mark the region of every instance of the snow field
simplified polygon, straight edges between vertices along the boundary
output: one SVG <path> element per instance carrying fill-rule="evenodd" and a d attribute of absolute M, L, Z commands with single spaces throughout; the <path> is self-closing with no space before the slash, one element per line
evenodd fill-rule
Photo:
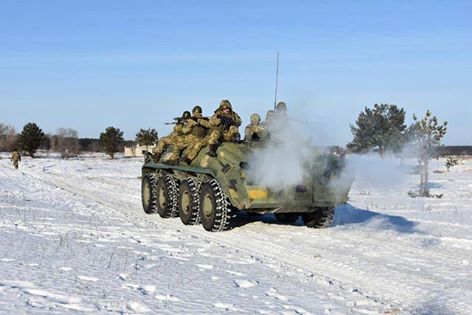
<path fill-rule="evenodd" d="M 401 186 L 377 188 L 359 180 L 354 183 L 349 204 L 338 207 L 334 226 L 324 230 L 307 229 L 298 222 L 293 225 L 278 224 L 271 215 L 252 217 L 241 215 L 234 230 L 221 233 L 208 233 L 200 226 L 183 226 L 178 218 L 163 220 L 157 216 L 143 214 L 140 203 L 140 159 L 109 160 L 102 156 L 87 156 L 66 161 L 53 157 L 23 160 L 19 171 L 14 170 L 7 159 L 0 159 L 0 312 L 5 313 L 103 313 L 107 312 L 140 313 L 162 313 L 335 314 L 472 313 L 470 270 L 472 247 L 472 220 L 470 216 L 472 196 L 472 160 L 467 160 L 447 173 L 432 173 L 432 192 L 444 195 L 440 198 L 410 198 L 406 193 L 416 185 L 417 175 L 406 176 Z M 436 161 L 430 170 L 444 170 L 443 161 Z"/>

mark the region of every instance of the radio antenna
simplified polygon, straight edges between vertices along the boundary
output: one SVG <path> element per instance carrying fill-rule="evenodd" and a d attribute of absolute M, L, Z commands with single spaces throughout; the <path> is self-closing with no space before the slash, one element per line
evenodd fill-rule
<path fill-rule="evenodd" d="M 274 109 L 275 111 L 277 100 L 278 85 L 278 81 L 279 63 L 279 51 L 277 51 L 277 55 L 276 72 L 275 90 L 274 105 Z"/>

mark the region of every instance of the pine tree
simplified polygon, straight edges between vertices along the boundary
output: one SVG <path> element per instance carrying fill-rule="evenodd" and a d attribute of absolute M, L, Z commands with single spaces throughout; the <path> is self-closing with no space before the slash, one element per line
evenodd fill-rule
<path fill-rule="evenodd" d="M 157 142 L 158 138 L 158 134 L 156 130 L 154 129 L 148 128 L 150 129 L 140 129 L 140 130 L 136 135 L 136 142 L 141 146 L 146 146 L 146 151 L 148 146 L 152 146 L 153 145 Z"/>
<path fill-rule="evenodd" d="M 372 151 L 376 151 L 381 155 L 388 151 L 397 152 L 401 149 L 405 139 L 404 135 L 407 127 L 405 124 L 405 112 L 403 108 L 399 109 L 396 105 L 382 104 L 375 104 L 372 109 L 365 107 L 364 111 L 360 113 L 356 121 L 355 126 L 351 125 L 351 131 L 354 138 L 347 146 L 352 152 L 360 153 Z"/>
<path fill-rule="evenodd" d="M 21 134 L 19 135 L 18 140 L 21 149 L 27 152 L 29 156 L 33 157 L 35 153 L 45 138 L 44 132 L 34 123 L 30 122 L 24 126 Z"/>
<path fill-rule="evenodd" d="M 106 153 L 113 159 L 115 154 L 115 153 L 119 151 L 119 146 L 124 142 L 123 133 L 119 128 L 109 127 L 104 132 L 100 134 L 100 142 Z"/>
<path fill-rule="evenodd" d="M 419 195 L 427 197 L 430 196 L 428 186 L 429 177 L 428 166 L 431 159 L 437 156 L 438 149 L 441 145 L 440 141 L 445 135 L 447 131 L 447 120 L 441 124 L 438 121 L 437 117 L 432 115 L 429 110 L 425 113 L 425 117 L 420 120 L 416 115 L 413 115 L 414 123 L 409 127 L 408 134 L 409 139 L 416 149 L 418 162 L 420 171 L 420 176 Z"/>

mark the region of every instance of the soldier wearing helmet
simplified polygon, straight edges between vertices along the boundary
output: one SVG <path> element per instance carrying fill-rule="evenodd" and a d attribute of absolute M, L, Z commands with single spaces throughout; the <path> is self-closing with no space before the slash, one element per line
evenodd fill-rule
<path fill-rule="evenodd" d="M 245 129 L 245 140 L 248 141 L 257 141 L 261 139 L 262 133 L 264 130 L 262 126 L 260 125 L 261 119 L 260 114 L 259 116 L 256 112 L 250 116 L 250 123 Z"/>
<path fill-rule="evenodd" d="M 197 118 L 201 118 L 202 116 L 202 110 L 201 106 L 197 105 L 192 109 L 192 117 Z"/>
<path fill-rule="evenodd" d="M 189 132 L 188 124 L 191 119 L 191 114 L 188 110 L 182 113 L 182 117 L 174 118 L 175 122 L 175 125 L 173 130 L 168 136 L 161 138 L 158 142 L 157 146 L 153 149 L 154 159 L 157 163 L 161 158 L 162 154 L 168 145 L 173 145 L 172 150 L 169 156 L 164 159 L 170 163 L 177 163 L 180 155 L 180 145 L 181 141 L 180 137 L 185 134 Z"/>
<path fill-rule="evenodd" d="M 285 102 L 281 102 L 277 103 L 277 104 L 275 108 L 275 113 L 279 115 L 282 114 L 286 114 L 287 112 L 287 106 Z"/>
<path fill-rule="evenodd" d="M 232 110 L 231 104 L 229 100 L 222 100 L 218 108 L 210 119 L 210 124 L 212 128 L 208 137 L 208 142 L 209 148 L 208 155 L 215 157 L 219 141 L 224 141 L 228 142 L 236 140 L 239 136 L 239 132 L 238 128 L 241 124 L 241 119 L 239 115 Z"/>
<path fill-rule="evenodd" d="M 182 156 L 180 160 L 182 164 L 189 165 L 198 154 L 204 145 L 203 144 L 203 139 L 207 136 L 207 132 L 210 127 L 209 118 L 202 116 L 202 108 L 197 105 L 192 110 L 192 117 L 188 122 L 183 129 L 183 135 L 179 139 L 178 143 L 180 150 L 184 150 Z"/>

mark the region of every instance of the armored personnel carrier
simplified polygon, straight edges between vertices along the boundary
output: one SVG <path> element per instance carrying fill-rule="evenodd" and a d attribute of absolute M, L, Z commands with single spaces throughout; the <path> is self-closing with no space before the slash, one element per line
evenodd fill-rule
<path fill-rule="evenodd" d="M 249 141 L 240 143 L 224 143 L 218 147 L 217 157 L 207 156 L 208 149 L 204 148 L 190 166 L 170 165 L 165 163 L 166 154 L 163 155 L 160 161 L 153 161 L 149 153 L 142 168 L 142 207 L 147 214 L 158 213 L 162 218 L 179 217 L 185 225 L 201 224 L 208 231 L 223 231 L 231 227 L 231 222 L 239 210 L 260 214 L 273 213 L 280 222 L 288 223 L 295 222 L 301 216 L 305 225 L 312 228 L 323 228 L 329 226 L 333 219 L 336 205 L 346 202 L 352 181 L 336 181 L 344 166 L 344 160 L 337 155 L 319 152 L 313 162 L 308 166 L 303 182 L 277 191 L 257 185 L 251 177 L 250 157 L 254 150 L 260 149 L 263 143 Z"/>

